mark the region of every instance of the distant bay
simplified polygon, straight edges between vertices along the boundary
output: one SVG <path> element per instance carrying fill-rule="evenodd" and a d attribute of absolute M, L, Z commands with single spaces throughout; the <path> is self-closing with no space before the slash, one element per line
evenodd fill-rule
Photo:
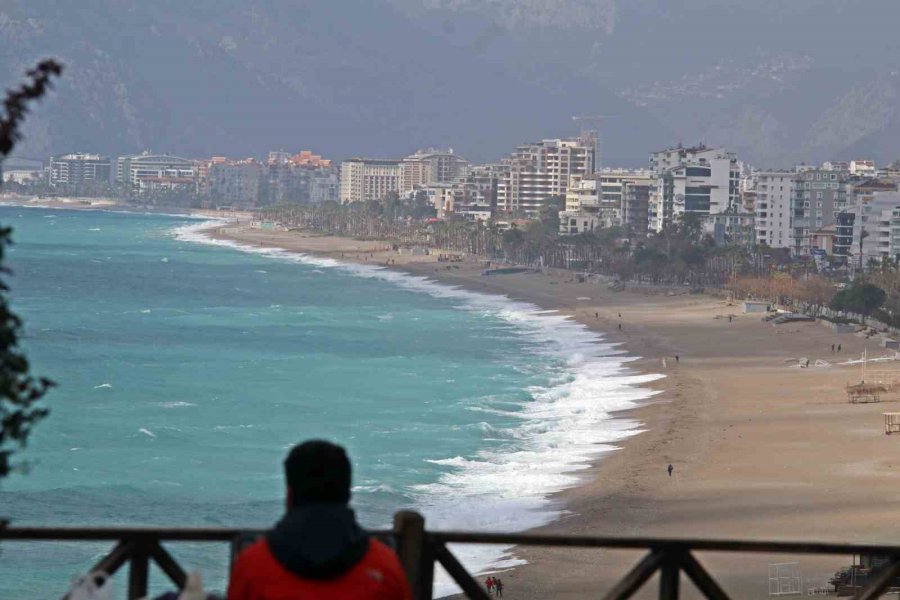
<path fill-rule="evenodd" d="M 53 415 L 37 429 L 25 457 L 34 463 L 31 472 L 3 481 L 0 514 L 21 525 L 139 524 L 265 527 L 278 517 L 283 503 L 281 460 L 289 446 L 308 437 L 326 437 L 348 446 L 355 466 L 354 504 L 366 526 L 386 527 L 394 510 L 410 506 L 425 512 L 432 526 L 508 530 L 535 526 L 556 516 L 546 495 L 576 482 L 574 473 L 608 444 L 631 434 L 635 424 L 608 414 L 650 394 L 636 385 L 648 379 L 628 372 L 616 350 L 578 324 L 532 306 L 455 289 L 373 267 L 357 267 L 269 250 L 250 251 L 207 244 L 196 222 L 181 217 L 1 207 L 0 222 L 14 226 L 16 244 L 11 254 L 13 303 L 26 321 L 26 346 L 36 371 L 59 382 L 48 399 Z M 93 564 L 107 545 L 6 543 L 0 555 L 0 598 L 59 597 L 68 578 Z M 177 545 L 173 551 L 187 566 L 203 569 L 212 583 L 222 588 L 227 549 Z M 502 559 L 498 549 L 467 555 L 472 567 Z"/>

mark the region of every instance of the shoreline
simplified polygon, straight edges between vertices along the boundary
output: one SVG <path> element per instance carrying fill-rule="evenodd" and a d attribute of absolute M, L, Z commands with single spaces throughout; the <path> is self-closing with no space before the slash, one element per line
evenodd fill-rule
<path fill-rule="evenodd" d="M 604 286 L 577 282 L 571 272 L 482 276 L 483 264 L 472 256 L 457 264 L 438 263 L 435 256 L 401 255 L 386 249 L 384 243 L 301 233 L 260 230 L 231 225 L 214 227 L 207 234 L 220 239 L 361 263 L 385 266 L 470 290 L 502 295 L 568 315 L 639 358 L 627 366 L 641 373 L 664 373 L 666 378 L 644 385 L 660 393 L 620 416 L 641 423 L 641 431 L 593 461 L 590 468 L 576 473 L 579 483 L 550 497 L 565 509 L 563 516 L 535 531 L 563 534 L 889 543 L 896 534 L 888 524 L 900 479 L 900 458 L 890 437 L 883 435 L 880 413 L 891 406 L 846 404 L 843 385 L 859 378 L 859 368 L 795 369 L 784 361 L 802 356 L 834 362 L 856 357 L 866 348 L 871 357 L 885 353 L 875 342 L 849 334 L 837 335 L 816 322 L 778 326 L 760 322 L 760 315 L 744 315 L 723 300 L 703 295 L 657 293 L 652 289 L 613 291 Z M 625 574 L 640 556 L 629 552 L 517 547 L 514 554 L 528 563 L 503 574 L 509 592 L 521 597 L 581 598 L 586 590 L 603 590 Z M 700 556 L 720 583 L 740 597 L 767 597 L 769 563 L 784 557 Z M 804 576 L 827 577 L 852 558 L 800 558 Z M 840 358 L 829 352 L 830 343 L 843 343 Z M 859 487 L 864 486 L 870 502 L 860 502 Z M 676 468 L 671 478 L 664 470 L 669 463 Z M 653 594 L 650 585 L 638 597 Z"/>
<path fill-rule="evenodd" d="M 552 352 L 564 363 L 568 379 L 536 392 L 533 408 L 541 414 L 532 417 L 551 426 L 547 434 L 537 431 L 520 450 L 527 453 L 540 452 L 554 466 L 545 472 L 546 481 L 532 472 L 544 473 L 539 464 L 530 464 L 522 475 L 533 483 L 525 486 L 529 491 L 505 500 L 522 498 L 531 508 L 511 519 L 502 531 L 523 531 L 551 523 L 564 516 L 565 510 L 557 496 L 568 488 L 581 484 L 582 473 L 604 455 L 617 449 L 621 441 L 643 432 L 643 424 L 629 417 L 627 412 L 652 401 L 657 392 L 650 387 L 653 382 L 664 377 L 655 371 L 636 370 L 632 365 L 640 358 L 631 355 L 603 335 L 566 315 L 547 314 L 546 309 L 525 299 L 512 298 L 472 286 L 448 285 L 427 273 L 398 266 L 392 270 L 367 259 L 340 263 L 340 253 L 323 252 L 302 261 L 313 266 L 326 265 L 355 272 L 354 264 L 360 267 L 359 273 L 365 277 L 375 277 L 410 290 L 458 299 L 469 309 L 479 312 L 484 309 L 496 312 L 499 319 L 513 323 L 524 318 L 522 333 L 528 336 L 536 334 L 556 348 Z M 232 224 L 199 224 L 188 226 L 177 236 L 182 239 L 204 243 L 219 243 L 228 248 L 252 252 L 263 247 L 217 232 L 236 226 Z M 506 552 L 502 555 L 498 555 L 470 565 L 474 568 L 500 572 L 520 563 L 515 553 Z M 600 404 L 594 402 L 591 389 L 608 391 L 608 399 Z M 452 522 L 433 522 L 431 527 L 460 527 Z M 378 251 L 379 242 L 368 242 L 363 246 Z M 563 433 L 559 443 L 545 439 Z M 555 399 L 543 408 L 545 394 Z M 266 245 L 267 248 L 284 250 L 280 245 Z M 474 560 L 475 556 L 465 556 L 461 559 Z"/>
<path fill-rule="evenodd" d="M 252 220 L 253 212 L 245 211 L 222 211 L 211 209 L 202 209 L 174 206 L 157 206 L 153 205 L 141 206 L 127 203 L 117 199 L 75 197 L 63 199 L 41 198 L 29 197 L 12 194 L 0 194 L 0 206 L 24 208 L 37 208 L 51 210 L 98 211 L 104 212 L 150 214 L 177 216 L 185 216 L 195 218 L 217 219 Z"/>

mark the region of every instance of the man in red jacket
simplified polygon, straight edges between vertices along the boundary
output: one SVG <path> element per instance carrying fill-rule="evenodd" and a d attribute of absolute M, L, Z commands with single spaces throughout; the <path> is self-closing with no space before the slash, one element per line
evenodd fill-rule
<path fill-rule="evenodd" d="M 325 441 L 308 441 L 293 448 L 284 462 L 287 484 L 287 512 L 269 533 L 240 554 L 233 568 L 228 593 L 228 600 L 303 600 L 335 599 L 356 600 L 409 600 L 411 596 L 405 575 L 394 552 L 381 542 L 371 538 L 361 529 L 348 505 L 351 485 L 351 465 L 343 448 Z"/>

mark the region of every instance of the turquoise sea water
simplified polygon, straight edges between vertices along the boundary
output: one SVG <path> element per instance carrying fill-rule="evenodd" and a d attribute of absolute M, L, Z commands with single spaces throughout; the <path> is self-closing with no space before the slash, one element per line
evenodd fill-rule
<path fill-rule="evenodd" d="M 545 497 L 573 483 L 588 460 L 636 430 L 638 424 L 608 415 L 651 394 L 638 386 L 653 377 L 631 374 L 617 351 L 576 323 L 503 298 L 474 294 L 372 267 L 341 266 L 331 261 L 205 243 L 196 222 L 178 217 L 1 207 L 0 222 L 14 226 L 16 245 L 10 255 L 14 306 L 26 320 L 26 345 L 36 371 L 59 382 L 47 399 L 53 414 L 37 428 L 25 457 L 33 463 L 30 473 L 7 478 L 0 489 L 0 514 L 19 524 L 145 524 L 264 527 L 278 518 L 283 500 L 281 461 L 289 446 L 308 437 L 325 437 L 346 445 L 355 464 L 354 504 L 365 526 L 386 527 L 394 510 L 410 506 L 425 512 L 431 526 L 511 530 L 546 522 L 559 512 Z M 0 551 L 0 598 L 57 598 L 70 577 L 95 562 L 107 545 L 5 543 Z M 221 588 L 228 558 L 223 547 L 175 546 L 175 554 Z M 474 568 L 515 562 L 496 548 L 460 551 Z"/>

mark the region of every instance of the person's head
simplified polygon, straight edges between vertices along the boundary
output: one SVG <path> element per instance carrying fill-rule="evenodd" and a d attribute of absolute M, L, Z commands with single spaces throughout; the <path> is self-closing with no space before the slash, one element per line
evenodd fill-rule
<path fill-rule="evenodd" d="M 349 502 L 351 483 L 351 464 L 343 447 L 321 440 L 310 440 L 297 445 L 290 452 L 284 461 L 287 489 L 287 508 L 290 509 L 305 503 L 328 503 L 345 504 Z"/>

